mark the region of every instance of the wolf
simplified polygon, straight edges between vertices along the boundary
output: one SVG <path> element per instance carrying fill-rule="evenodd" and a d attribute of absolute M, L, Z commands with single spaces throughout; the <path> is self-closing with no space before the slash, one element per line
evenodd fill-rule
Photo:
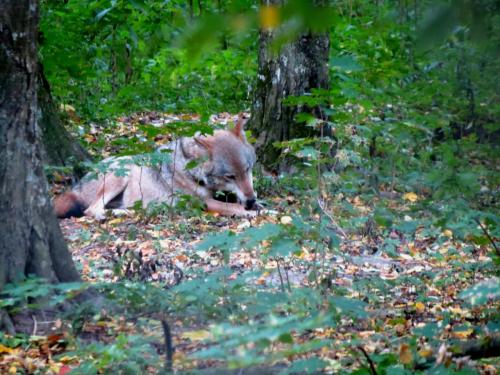
<path fill-rule="evenodd" d="M 170 205 L 175 205 L 180 195 L 189 195 L 200 198 L 206 206 L 206 210 L 228 216 L 253 217 L 257 214 L 256 194 L 253 187 L 252 169 L 256 161 L 255 151 L 246 138 L 244 128 L 246 121 L 241 115 L 233 129 L 215 130 L 212 135 L 183 137 L 162 146 L 157 150 L 159 155 L 168 154 L 166 158 L 161 157 L 159 163 L 149 163 L 145 165 L 137 165 L 135 157 L 113 157 L 102 160 L 101 165 L 107 165 L 106 171 L 93 178 L 90 174 L 84 177 L 81 182 L 70 191 L 55 198 L 53 204 L 57 217 L 62 218 L 85 216 L 92 216 L 98 219 L 104 219 L 106 209 L 113 208 L 125 209 L 133 206 L 137 201 L 141 201 L 144 207 L 153 202 L 164 202 Z M 232 192 L 237 198 L 237 203 L 227 203 L 215 199 L 216 192 Z"/>

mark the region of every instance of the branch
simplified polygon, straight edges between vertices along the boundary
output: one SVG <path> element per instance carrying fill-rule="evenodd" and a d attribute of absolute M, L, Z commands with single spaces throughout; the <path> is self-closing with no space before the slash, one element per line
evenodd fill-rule
<path fill-rule="evenodd" d="M 357 347 L 363 354 L 368 362 L 370 367 L 370 373 L 373 375 L 377 375 L 377 372 L 375 366 L 373 362 L 364 348 L 361 345 Z"/>
<path fill-rule="evenodd" d="M 495 242 L 492 238 L 488 232 L 486 228 L 478 219 L 474 219 L 476 222 L 480 227 L 490 242 L 494 248 L 496 252 L 497 256 L 500 256 L 500 250 L 497 246 Z"/>
<path fill-rule="evenodd" d="M 318 205 L 324 214 L 329 218 L 331 222 L 339 233 L 346 239 L 347 237 L 347 235 L 344 230 L 340 227 L 332 216 L 326 210 L 324 206 L 323 200 L 318 198 L 317 201 Z"/>
<path fill-rule="evenodd" d="M 172 343 L 172 337 L 170 328 L 167 322 L 167 321 L 162 319 L 161 322 L 163 330 L 165 342 L 165 350 L 166 354 L 165 367 L 165 371 L 170 374 L 173 370 L 173 357 L 174 349 Z"/>

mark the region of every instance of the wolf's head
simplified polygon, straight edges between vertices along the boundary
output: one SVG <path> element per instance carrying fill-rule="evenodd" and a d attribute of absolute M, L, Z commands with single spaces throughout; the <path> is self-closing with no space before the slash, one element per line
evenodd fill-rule
<path fill-rule="evenodd" d="M 209 160 L 206 164 L 206 187 L 213 191 L 227 191 L 235 193 L 239 201 L 244 204 L 246 209 L 252 209 L 255 205 L 256 199 L 256 195 L 253 189 L 252 170 L 256 160 L 255 152 L 252 146 L 248 142 L 245 135 L 244 128 L 246 120 L 240 117 L 234 128 L 229 130 L 216 130 L 212 136 L 200 137 L 195 138 L 196 142 L 207 150 L 209 155 Z"/>

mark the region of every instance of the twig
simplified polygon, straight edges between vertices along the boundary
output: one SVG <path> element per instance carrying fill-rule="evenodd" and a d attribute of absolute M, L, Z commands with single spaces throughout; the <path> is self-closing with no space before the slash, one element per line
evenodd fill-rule
<path fill-rule="evenodd" d="M 370 373 L 373 375 L 377 375 L 377 372 L 375 366 L 373 362 L 364 348 L 360 345 L 357 348 L 362 352 L 369 364 L 370 368 Z"/>
<path fill-rule="evenodd" d="M 33 323 L 33 329 L 32 336 L 35 336 L 37 331 L 37 324 L 38 326 L 37 322 L 36 317 L 35 315 L 32 315 Z"/>
<path fill-rule="evenodd" d="M 480 227 L 490 242 L 494 248 L 498 256 L 500 256 L 500 250 L 497 246 L 495 242 L 487 230 L 480 221 L 476 217 L 475 221 Z"/>
<path fill-rule="evenodd" d="M 161 322 L 163 330 L 165 342 L 165 350 L 166 354 L 165 365 L 165 370 L 168 374 L 169 373 L 173 371 L 173 355 L 174 349 L 172 343 L 172 337 L 170 328 L 168 324 L 165 319 L 164 321 L 162 318 Z"/>
<path fill-rule="evenodd" d="M 343 239 L 347 238 L 347 235 L 343 230 L 337 223 L 333 217 L 326 211 L 324 207 L 323 200 L 319 198 L 318 197 L 317 203 L 324 215 L 325 215 L 329 218 L 331 222 L 335 227 L 335 229 L 345 238 Z"/>
<path fill-rule="evenodd" d="M 280 267 L 279 263 L 279 259 L 277 258 L 276 257 L 277 268 L 280 280 L 281 288 L 283 293 L 285 292 L 285 288 L 283 278 Z"/>
<path fill-rule="evenodd" d="M 288 290 L 291 294 L 291 286 L 289 278 L 288 271 L 286 267 L 284 267 L 287 284 Z"/>

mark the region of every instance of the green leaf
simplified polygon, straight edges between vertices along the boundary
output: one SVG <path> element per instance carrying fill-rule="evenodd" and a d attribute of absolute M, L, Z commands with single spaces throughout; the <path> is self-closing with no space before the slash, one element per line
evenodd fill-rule
<path fill-rule="evenodd" d="M 308 359 L 301 359 L 293 362 L 291 366 L 287 369 L 279 373 L 281 374 L 312 374 L 321 372 L 329 363 L 317 357 L 312 357 Z"/>
<path fill-rule="evenodd" d="M 277 238 L 279 239 L 273 240 L 268 255 L 273 257 L 277 256 L 286 257 L 291 255 L 300 251 L 300 246 L 293 240 L 285 238 Z"/>
<path fill-rule="evenodd" d="M 333 67 L 346 72 L 357 72 L 362 70 L 362 66 L 358 63 L 355 57 L 351 55 L 342 55 L 344 56 L 339 56 L 333 57 L 330 61 L 330 65 Z"/>
<path fill-rule="evenodd" d="M 96 15 L 95 19 L 98 21 L 102 19 L 107 13 L 111 11 L 114 7 L 109 7 L 111 8 L 107 8 L 101 11 Z"/>
<path fill-rule="evenodd" d="M 464 291 L 460 293 L 460 298 L 468 300 L 471 305 L 483 305 L 487 303 L 499 301 L 500 297 L 500 278 L 495 277 L 490 279 L 483 281 Z"/>
<path fill-rule="evenodd" d="M 334 309 L 341 315 L 349 315 L 353 317 L 363 319 L 369 316 L 365 310 L 367 306 L 366 302 L 344 297 L 336 296 L 331 298 L 330 296 L 329 301 Z"/>

